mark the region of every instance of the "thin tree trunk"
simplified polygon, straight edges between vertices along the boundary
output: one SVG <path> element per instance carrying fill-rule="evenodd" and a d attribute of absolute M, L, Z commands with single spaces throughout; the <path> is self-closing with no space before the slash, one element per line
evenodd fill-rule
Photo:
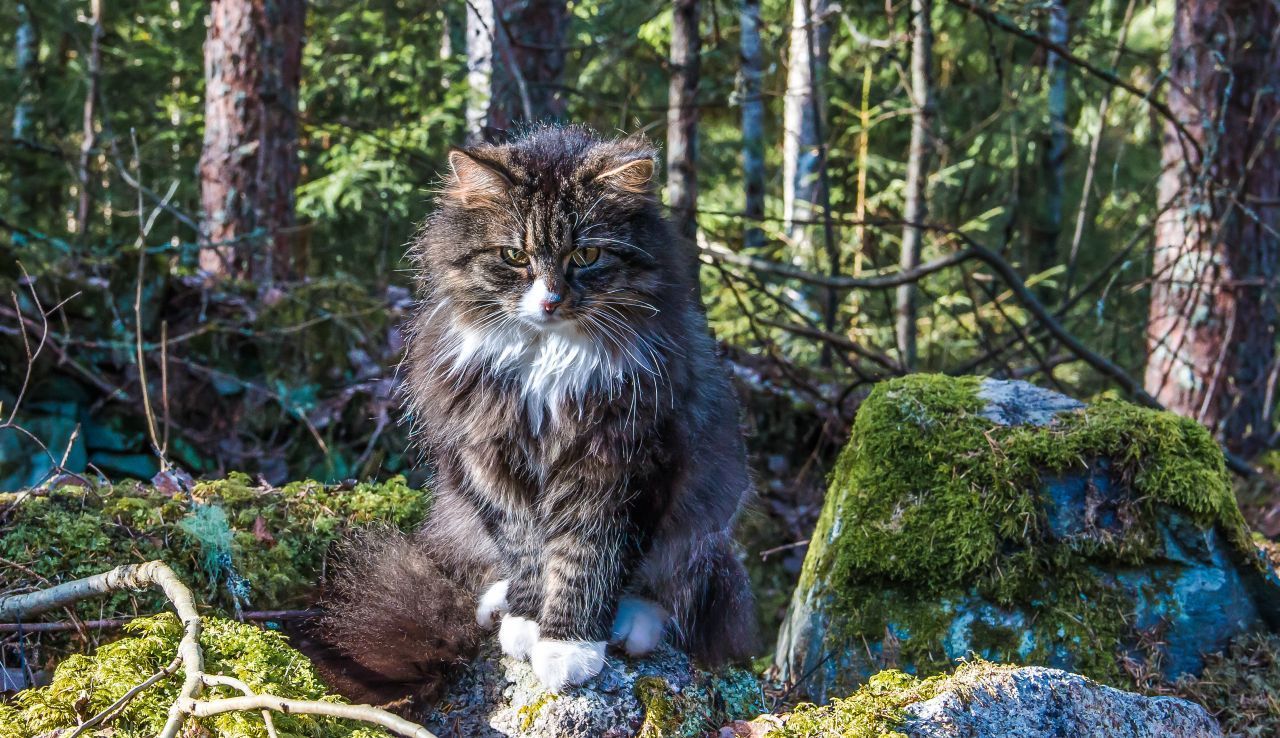
<path fill-rule="evenodd" d="M 1198 419 L 1215 430 L 1230 449 L 1248 458 L 1267 446 L 1273 429 L 1271 382 L 1276 360 L 1276 283 L 1280 245 L 1280 146 L 1276 146 L 1280 112 L 1280 10 L 1275 3 L 1232 0 L 1179 0 L 1176 4 L 1169 77 L 1169 106 L 1205 154 L 1201 160 L 1170 122 L 1165 125 L 1159 196 L 1164 212 L 1157 222 L 1147 346 L 1146 390 L 1172 410 Z"/>
<path fill-rule="evenodd" d="M 200 252 L 199 266 L 212 277 L 233 275 L 269 282 L 275 277 L 288 275 L 295 267 L 290 262 L 295 216 L 295 189 L 298 181 L 297 130 L 298 96 L 305 13 L 305 0 L 213 0 L 205 48 L 205 129 L 200 169 L 203 236 L 209 245 Z"/>
<path fill-rule="evenodd" d="M 823 163 L 820 116 L 826 107 L 816 78 L 825 72 L 831 31 L 825 20 L 829 10 L 827 0 L 793 0 L 788 57 L 787 84 L 784 102 L 784 139 L 783 143 L 784 173 L 784 224 L 793 248 L 793 262 L 802 267 L 812 269 L 818 264 L 818 256 L 813 241 L 812 222 L 823 198 L 821 170 Z"/>
<path fill-rule="evenodd" d="M 1044 203 L 1035 245 L 1036 255 L 1033 267 L 1038 273 L 1061 262 L 1058 253 L 1058 243 L 1063 227 L 1063 203 L 1065 187 L 1064 169 L 1069 133 L 1067 123 L 1068 64 L 1056 53 L 1048 50 L 1046 60 L 1048 135 L 1041 159 L 1042 177 L 1044 184 Z M 1066 48 L 1068 42 L 1069 28 L 1065 0 L 1050 0 L 1047 40 Z"/>
<path fill-rule="evenodd" d="M 670 56 L 671 76 L 669 88 L 667 147 L 668 164 L 667 197 L 679 233 L 690 239 L 696 238 L 697 224 L 697 161 L 698 91 L 700 67 L 699 0 L 674 0 L 674 8 Z"/>
<path fill-rule="evenodd" d="M 84 99 L 82 121 L 82 139 L 77 171 L 80 189 L 77 210 L 77 221 L 78 232 L 83 236 L 87 234 L 91 212 L 91 176 L 90 165 L 93 152 L 97 145 L 97 107 L 101 69 L 102 7 L 102 0 L 91 0 L 91 34 L 88 60 L 87 64 L 88 84 Z"/>
<path fill-rule="evenodd" d="M 565 34 L 570 19 L 566 0 L 467 0 L 467 32 L 468 78 L 472 93 L 468 103 L 468 130 L 471 141 L 496 140 L 524 124 L 562 120 L 566 111 L 561 79 L 565 61 Z"/>
<path fill-rule="evenodd" d="M 15 37 L 15 65 L 19 88 L 12 121 L 12 137 L 17 140 L 26 140 L 30 134 L 33 115 L 33 108 L 38 47 L 38 30 L 26 3 L 20 2 L 17 7 L 19 22 Z"/>
<path fill-rule="evenodd" d="M 744 245 L 748 250 L 762 247 L 765 241 L 760 222 L 765 214 L 764 103 L 762 92 L 762 70 L 763 66 L 760 33 L 760 0 L 743 0 L 741 7 L 740 59 L 742 83 L 741 97 L 742 111 L 742 148 L 745 197 L 744 212 L 746 223 L 744 234 Z"/>
<path fill-rule="evenodd" d="M 932 84 L 932 0 L 911 0 L 912 26 L 911 86 L 914 108 L 907 168 L 903 234 L 899 266 L 905 271 L 916 267 L 920 261 L 923 228 L 919 227 L 927 218 L 927 191 L 928 171 L 932 154 L 932 127 L 935 107 Z M 917 365 L 917 310 L 915 285 L 907 284 L 898 287 L 896 303 L 896 331 L 900 361 L 909 371 Z"/>

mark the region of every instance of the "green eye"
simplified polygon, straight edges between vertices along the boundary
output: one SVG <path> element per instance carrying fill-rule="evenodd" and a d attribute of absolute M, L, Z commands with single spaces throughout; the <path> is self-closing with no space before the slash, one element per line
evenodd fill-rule
<path fill-rule="evenodd" d="M 600 249 L 597 247 L 585 247 L 576 250 L 571 254 L 570 259 L 573 264 L 578 267 L 585 267 L 589 266 L 597 261 L 600 255 Z"/>
<path fill-rule="evenodd" d="M 501 251 L 501 256 L 506 263 L 512 266 L 519 267 L 525 267 L 529 265 L 530 261 L 528 254 L 521 250 L 509 247 L 504 247 Z"/>

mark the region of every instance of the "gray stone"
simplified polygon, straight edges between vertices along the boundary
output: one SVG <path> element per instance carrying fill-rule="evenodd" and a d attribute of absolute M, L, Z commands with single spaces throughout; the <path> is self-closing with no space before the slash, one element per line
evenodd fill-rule
<path fill-rule="evenodd" d="M 469 666 L 464 676 L 454 684 L 425 725 L 442 738 L 627 738 L 641 733 L 658 738 L 676 738 L 699 735 L 735 719 L 753 716 L 763 711 L 757 679 L 745 671 L 732 669 L 711 673 L 694 668 L 687 655 L 665 645 L 645 659 L 631 659 L 610 653 L 602 673 L 585 684 L 557 695 L 545 692 L 527 663 L 501 656 L 492 645 Z"/>
<path fill-rule="evenodd" d="M 985 378 L 977 395 L 988 403 L 980 414 L 998 424 L 1007 426 L 1022 425 L 1048 426 L 1059 413 L 1084 408 L 1083 403 L 1059 393 L 1041 388 L 1023 380 L 1001 380 Z"/>
<path fill-rule="evenodd" d="M 1180 738 L 1219 738 L 1223 735 L 1218 725 L 1202 706 L 1172 697 L 1146 697 L 1104 686 L 1081 676 L 1049 668 L 1028 667 L 1019 669 L 993 669 L 956 677 L 943 694 L 905 708 L 907 720 L 898 730 L 913 738 Z"/>

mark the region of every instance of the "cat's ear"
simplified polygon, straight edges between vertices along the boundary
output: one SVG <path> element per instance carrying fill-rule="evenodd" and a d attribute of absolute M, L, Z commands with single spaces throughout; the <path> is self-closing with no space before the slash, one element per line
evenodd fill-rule
<path fill-rule="evenodd" d="M 602 171 L 592 178 L 593 182 L 603 184 L 619 191 L 634 194 L 645 195 L 652 194 L 652 182 L 655 171 L 655 161 L 652 156 L 641 155 L 624 161 L 614 161 L 607 164 Z"/>
<path fill-rule="evenodd" d="M 501 164 L 464 149 L 455 148 L 449 152 L 448 157 L 451 171 L 445 190 L 446 195 L 464 205 L 478 205 L 504 197 L 513 184 L 511 176 Z"/>

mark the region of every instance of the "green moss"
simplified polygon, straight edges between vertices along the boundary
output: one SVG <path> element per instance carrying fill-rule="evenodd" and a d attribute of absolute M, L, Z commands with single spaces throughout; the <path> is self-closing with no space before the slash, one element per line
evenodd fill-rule
<path fill-rule="evenodd" d="M 50 686 L 20 692 L 9 705 L 0 705 L 0 738 L 26 738 L 77 725 L 79 719 L 99 713 L 128 691 L 173 660 L 183 630 L 176 617 L 169 613 L 135 620 L 126 627 L 129 637 L 101 647 L 92 656 L 74 655 L 59 664 Z M 335 701 L 307 658 L 289 646 L 282 635 L 221 618 L 207 618 L 201 640 L 208 673 L 234 676 L 256 691 L 296 699 Z M 168 707 L 175 701 L 183 679 L 178 673 L 154 685 L 129 702 L 108 727 L 114 738 L 152 738 L 166 722 Z M 272 716 L 280 737 L 293 736 L 372 738 L 389 735 L 382 730 L 329 718 L 276 714 Z M 188 726 L 199 724 L 206 734 L 227 738 L 264 738 L 267 734 L 261 713 L 243 712 L 191 720 Z M 206 690 L 204 699 L 237 696 L 233 690 L 219 687 Z"/>
<path fill-rule="evenodd" d="M 801 704 L 765 734 L 767 738 L 905 738 L 904 734 L 895 729 L 902 724 L 907 706 L 930 699 L 956 687 L 957 683 L 969 682 L 981 675 L 1014 668 L 981 661 L 971 661 L 961 665 L 953 675 L 920 679 L 896 670 L 886 670 L 871 677 L 868 682 L 847 698 L 833 700 L 825 705 Z M 761 725 L 770 725 L 760 720 Z"/>
<path fill-rule="evenodd" d="M 1175 509 L 1202 527 L 1216 527 L 1242 556 L 1254 561 L 1249 533 L 1235 501 L 1220 451 L 1208 433 L 1194 421 L 1108 399 L 1064 415 L 1052 427 L 1002 427 L 979 415 L 985 403 L 978 395 L 981 379 L 914 375 L 879 384 L 859 410 L 850 442 L 840 456 L 801 577 L 800 588 L 829 590 L 842 617 L 840 636 L 850 643 L 884 640 L 887 627 L 902 638 L 900 660 L 930 674 L 950 666 L 943 642 L 956 607 L 974 594 L 999 607 L 1034 612 L 1031 643 L 1023 642 L 1015 629 L 989 624 L 981 634 L 988 658 L 1046 663 L 1056 649 L 1071 652 L 1076 670 L 1099 679 L 1121 678 L 1113 653 L 1135 603 L 1092 573 L 1091 563 L 1140 565 L 1156 556 L 1161 544 L 1155 523 L 1163 507 Z M 1107 474 L 1132 493 L 1116 515 L 1121 528 L 1098 526 L 1065 541 L 1049 537 L 1041 478 L 1082 474 L 1102 458 L 1109 465 Z"/>
<path fill-rule="evenodd" d="M 678 690 L 672 688 L 664 678 L 656 676 L 639 677 L 633 685 L 633 693 L 644 709 L 644 720 L 636 735 L 640 738 L 689 738 L 714 732 L 727 723 L 757 715 L 765 708 L 761 703 L 759 682 L 753 675 L 741 669 L 726 668 L 715 672 L 697 671 L 692 683 Z"/>
<path fill-rule="evenodd" d="M 22 566 L 0 566 L 0 591 L 17 591 L 96 574 L 117 565 L 163 558 L 201 599 L 213 605 L 216 612 L 228 612 L 233 605 L 224 585 L 225 568 L 207 566 L 211 535 L 197 523 L 189 499 L 138 483 L 128 482 L 90 492 L 74 485 L 31 494 L 11 509 L 0 544 L 0 558 Z M 378 522 L 411 527 L 425 516 L 430 496 L 408 487 L 402 478 L 345 487 L 298 481 L 282 487 L 258 487 L 245 475 L 233 474 L 228 479 L 197 484 L 191 496 L 201 510 L 220 512 L 207 518 L 224 517 L 228 528 L 231 567 L 248 583 L 248 604 L 260 610 L 307 606 L 331 543 L 353 527 Z M 160 612 L 166 604 L 159 593 L 120 593 L 78 604 L 77 611 L 84 618 L 123 617 Z M 17 500 L 16 494 L 0 494 L 0 510 Z M 64 648 L 45 649 L 46 661 L 63 654 Z"/>

